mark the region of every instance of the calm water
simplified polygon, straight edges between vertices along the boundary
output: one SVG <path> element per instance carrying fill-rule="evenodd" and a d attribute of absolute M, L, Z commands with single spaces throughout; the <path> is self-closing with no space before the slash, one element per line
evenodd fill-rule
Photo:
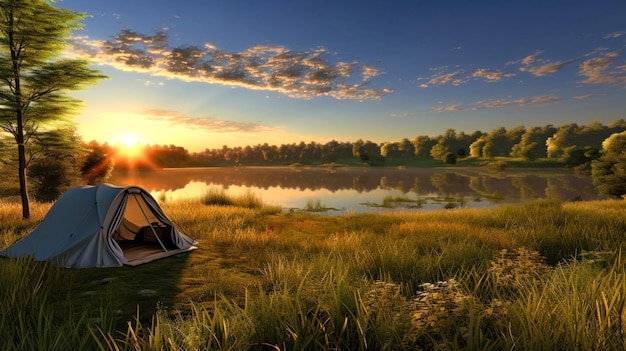
<path fill-rule="evenodd" d="M 325 207 L 337 209 L 329 213 L 363 212 L 368 211 L 394 211 L 412 209 L 438 209 L 448 206 L 482 208 L 537 199 L 556 199 L 566 201 L 577 199 L 589 200 L 600 198 L 592 184 L 591 177 L 578 175 L 570 170 L 545 170 L 541 169 L 508 170 L 499 175 L 480 169 L 411 169 L 363 168 L 340 168 L 332 170 L 322 168 L 298 169 L 283 167 L 251 167 L 247 168 L 188 168 L 128 173 L 124 172 L 114 173 L 109 182 L 118 185 L 138 185 L 146 189 L 159 201 L 165 201 L 183 198 L 202 197 L 209 189 L 222 188 L 231 196 L 250 191 L 260 197 L 266 203 L 279 205 L 286 209 L 303 209 L 311 205 L 320 204 Z M 387 197 L 402 200 L 388 203 L 392 207 L 380 208 Z"/>

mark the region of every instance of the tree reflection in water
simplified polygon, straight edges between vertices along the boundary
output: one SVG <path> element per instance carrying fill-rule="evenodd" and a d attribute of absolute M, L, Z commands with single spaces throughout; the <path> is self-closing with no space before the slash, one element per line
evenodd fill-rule
<path fill-rule="evenodd" d="M 480 168 L 440 168 L 418 169 L 366 168 L 336 168 L 331 170 L 322 168 L 256 167 L 241 168 L 199 168 L 167 169 L 152 171 L 139 171 L 131 174 L 120 171 L 114 173 L 109 182 L 118 185 L 138 185 L 149 191 L 160 200 L 200 197 L 210 188 L 219 187 L 236 194 L 242 191 L 251 191 L 261 197 L 265 202 L 289 208 L 304 208 L 311 199 L 320 200 L 327 207 L 341 208 L 349 212 L 359 212 L 373 209 L 363 204 L 382 204 L 385 197 L 394 197 L 417 201 L 426 199 L 435 204 L 423 208 L 443 208 L 447 202 L 456 201 L 464 207 L 489 207 L 500 204 L 547 198 L 568 201 L 576 199 L 590 200 L 600 198 L 592 184 L 591 176 L 579 175 L 570 170 L 562 169 L 553 170 L 537 169 L 509 170 L 496 174 Z M 402 208 L 402 201 L 397 204 Z"/>

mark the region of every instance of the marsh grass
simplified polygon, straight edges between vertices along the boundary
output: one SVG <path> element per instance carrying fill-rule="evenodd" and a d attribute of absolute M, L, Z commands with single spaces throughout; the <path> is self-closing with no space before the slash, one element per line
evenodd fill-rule
<path fill-rule="evenodd" d="M 555 350 L 624 349 L 626 345 L 626 267 L 622 252 L 626 229 L 624 200 L 565 203 L 543 201 L 486 210 L 464 209 L 418 213 L 356 214 L 329 217 L 303 213 L 283 213 L 256 207 L 214 204 L 188 200 L 163 203 L 164 210 L 181 230 L 199 241 L 199 250 L 140 266 L 105 269 L 67 270 L 28 260 L 0 259 L 0 290 L 3 312 L 0 316 L 0 337 L 6 350 L 43 349 L 160 350 L 428 350 L 461 350 L 546 349 Z M 27 233 L 42 218 L 46 204 L 36 219 L 21 222 L 18 208 L 6 205 L 0 206 L 2 249 Z"/>
<path fill-rule="evenodd" d="M 221 188 L 209 188 L 202 198 L 202 202 L 206 205 L 221 206 L 231 206 L 248 208 L 253 209 L 262 209 L 271 212 L 277 212 L 281 211 L 281 207 L 268 205 L 263 203 L 262 199 L 250 190 L 245 191 L 241 194 L 237 195 L 231 195 L 225 190 Z"/>
<path fill-rule="evenodd" d="M 307 201 L 305 207 L 304 206 L 304 211 L 309 212 L 321 212 L 334 211 L 338 210 L 337 208 L 329 207 L 322 203 L 320 199 L 307 199 Z"/>
<path fill-rule="evenodd" d="M 404 195 L 395 196 L 391 195 L 385 195 L 380 203 L 374 202 L 366 202 L 361 204 L 369 207 L 378 208 L 395 208 L 416 209 L 420 209 L 427 204 L 443 204 L 443 209 L 453 209 L 464 206 L 468 200 L 462 197 L 459 198 L 455 197 L 422 197 L 415 199 L 410 198 Z M 478 201 L 481 199 L 476 199 L 474 200 Z"/>

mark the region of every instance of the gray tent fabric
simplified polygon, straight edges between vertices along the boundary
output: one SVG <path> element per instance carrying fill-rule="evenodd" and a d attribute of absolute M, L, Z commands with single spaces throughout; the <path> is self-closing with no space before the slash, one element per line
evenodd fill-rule
<path fill-rule="evenodd" d="M 96 186 L 81 186 L 70 189 L 59 198 L 39 225 L 28 235 L 4 250 L 0 251 L 0 256 L 11 257 L 31 257 L 37 261 L 51 261 L 59 266 L 75 268 L 106 267 L 118 267 L 124 265 L 135 265 L 195 249 L 198 242 L 179 231 L 165 215 L 153 197 L 144 189 L 134 186 L 120 187 L 109 184 L 103 184 Z"/>

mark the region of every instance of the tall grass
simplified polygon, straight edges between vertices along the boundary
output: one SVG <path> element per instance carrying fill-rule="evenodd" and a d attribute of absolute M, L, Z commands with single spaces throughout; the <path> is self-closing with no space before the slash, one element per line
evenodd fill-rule
<path fill-rule="evenodd" d="M 213 206 L 229 206 L 253 209 L 257 210 L 265 214 L 277 213 L 283 210 L 281 207 L 276 205 L 270 205 L 263 202 L 264 201 L 249 189 L 238 195 L 232 195 L 222 188 L 209 188 L 202 198 L 202 202 L 206 205 Z"/>
<path fill-rule="evenodd" d="M 199 250 L 137 267 L 106 270 L 66 270 L 26 260 L 0 259 L 0 291 L 5 313 L 0 314 L 0 339 L 8 345 L 5 349 L 85 349 L 116 350 L 494 350 L 514 349 L 529 350 L 618 350 L 626 348 L 626 266 L 622 252 L 626 232 L 625 201 L 607 201 L 564 203 L 545 201 L 487 210 L 467 209 L 413 213 L 375 214 L 356 214 L 322 217 L 304 213 L 269 212 L 259 208 L 182 201 L 162 206 L 182 231 L 200 241 Z M 37 221 L 24 226 L 0 209 L 1 228 L 13 238 L 2 243 L 6 245 L 25 234 Z M 137 291 L 154 290 L 153 308 L 146 308 L 146 301 Z"/>
<path fill-rule="evenodd" d="M 94 340 L 88 335 L 89 324 L 88 316 L 82 313 L 80 306 L 75 306 L 71 303 L 67 288 L 71 283 L 71 274 L 48 264 L 37 263 L 26 259 L 13 260 L 3 259 L 0 265 L 0 275 L 3 281 L 0 285 L 0 299 L 2 303 L 0 317 L 0 338 L 3 350 L 54 350 L 87 349 L 95 346 Z"/>

